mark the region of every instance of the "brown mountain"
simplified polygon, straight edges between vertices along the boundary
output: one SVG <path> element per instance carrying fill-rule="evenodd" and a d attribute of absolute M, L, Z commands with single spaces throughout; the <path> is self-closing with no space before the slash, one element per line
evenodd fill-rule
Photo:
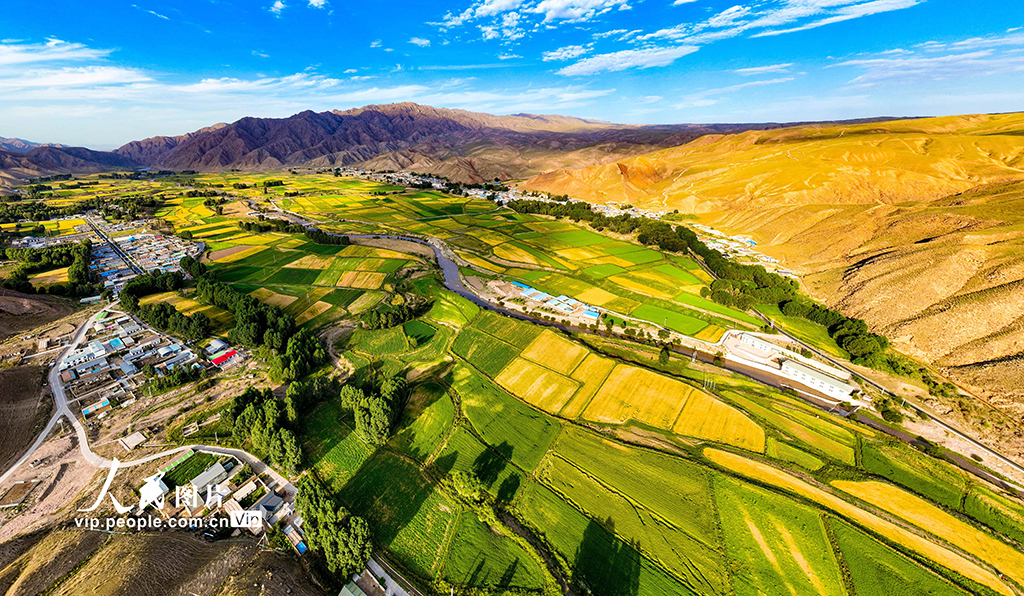
<path fill-rule="evenodd" d="M 43 146 L 68 147 L 65 145 L 54 143 L 37 143 L 18 138 L 0 138 L 0 151 L 5 151 L 13 153 L 26 153 L 34 148 Z"/>
<path fill-rule="evenodd" d="M 21 184 L 34 177 L 71 173 L 91 173 L 137 167 L 138 163 L 131 159 L 111 152 L 94 151 L 86 148 L 49 145 L 43 145 L 23 153 L 0 150 L 0 188 Z"/>
<path fill-rule="evenodd" d="M 762 250 L 802 275 L 803 283 L 815 295 L 849 315 L 865 318 L 876 331 L 887 334 L 902 351 L 937 365 L 954 378 L 1020 416 L 1024 408 L 1024 114 L 962 116 L 842 126 L 816 126 L 705 137 L 688 144 L 594 167 L 547 172 L 525 181 L 524 188 L 574 196 L 588 201 L 630 203 L 643 207 L 696 213 L 702 222 L 730 234 L 750 234 Z"/>
<path fill-rule="evenodd" d="M 521 114 L 503 116 L 401 103 L 319 113 L 307 111 L 283 119 L 245 118 L 228 125 L 212 127 L 179 137 L 157 137 L 127 144 L 114 152 L 150 166 L 176 170 L 216 171 L 225 169 L 268 170 L 300 165 L 317 167 L 360 166 L 375 169 L 402 169 L 434 173 L 465 181 L 519 178 L 555 168 L 594 165 L 688 142 L 702 135 L 777 128 L 780 124 L 746 124 L 647 126 L 625 125 L 561 116 Z"/>

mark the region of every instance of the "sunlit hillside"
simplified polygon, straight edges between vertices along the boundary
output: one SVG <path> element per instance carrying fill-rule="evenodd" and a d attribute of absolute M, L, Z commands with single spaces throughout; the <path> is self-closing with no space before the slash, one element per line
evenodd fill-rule
<path fill-rule="evenodd" d="M 862 317 L 908 353 L 948 369 L 959 380 L 1015 409 L 1024 408 L 1024 369 L 1019 358 L 1024 350 L 1024 178 L 1024 114 L 947 117 L 850 126 L 798 128 L 704 137 L 690 144 L 599 167 L 552 172 L 530 179 L 523 186 L 598 202 L 616 201 L 653 209 L 677 209 L 698 214 L 702 221 L 730 233 L 751 234 L 764 250 L 801 274 L 809 291 L 851 315 Z"/>

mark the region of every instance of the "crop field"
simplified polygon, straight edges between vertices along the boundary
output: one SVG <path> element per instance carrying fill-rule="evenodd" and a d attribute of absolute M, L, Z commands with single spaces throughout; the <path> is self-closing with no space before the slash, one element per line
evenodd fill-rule
<path fill-rule="evenodd" d="M 961 575 L 1006 596 L 1012 596 L 1013 591 L 994 574 L 964 557 L 933 541 L 920 536 L 864 510 L 850 502 L 778 469 L 738 455 L 706 447 L 704 454 L 709 460 L 749 479 L 804 497 L 841 516 L 867 527 L 881 536 Z M 985 555 L 984 560 L 991 561 L 991 557 Z M 1017 553 L 1013 557 L 1023 556 Z"/>
<path fill-rule="evenodd" d="M 217 457 L 209 453 L 195 452 L 192 456 L 176 466 L 164 475 L 163 480 L 172 491 L 174 486 L 185 486 L 194 478 L 218 461 Z"/>
<path fill-rule="evenodd" d="M 28 279 L 35 286 L 51 286 L 60 283 L 68 283 L 68 268 L 64 267 L 48 271 L 31 274 Z"/>
<path fill-rule="evenodd" d="M 808 428 L 795 420 L 771 410 L 749 399 L 743 397 L 733 391 L 724 391 L 723 395 L 757 417 L 762 419 L 791 436 L 804 445 L 851 466 L 856 463 L 856 456 L 854 448 Z"/>
<path fill-rule="evenodd" d="M 724 565 L 713 549 L 675 526 L 657 518 L 649 509 L 637 506 L 632 495 L 628 497 L 605 487 L 598 478 L 593 478 L 563 459 L 556 457 L 547 459 L 537 473 L 539 479 L 554 492 L 575 505 L 591 517 L 601 520 L 605 528 L 675 576 L 679 581 L 699 594 L 723 594 L 727 591 Z"/>
<path fill-rule="evenodd" d="M 774 438 L 769 438 L 766 444 L 765 455 L 772 458 L 796 464 L 805 469 L 811 471 L 815 471 L 824 466 L 824 462 L 818 458 L 793 446 L 779 441 Z"/>
<path fill-rule="evenodd" d="M 506 365 L 516 357 L 518 350 L 515 346 L 496 339 L 471 327 L 461 331 L 457 337 L 453 346 L 453 352 L 470 362 L 477 368 L 491 377 L 496 377 Z"/>
<path fill-rule="evenodd" d="M 764 452 L 765 436 L 763 429 L 734 407 L 726 404 L 706 393 L 694 389 L 690 394 L 672 429 L 674 433 L 731 445 L 755 452 Z"/>
<path fill-rule="evenodd" d="M 1024 553 L 990 536 L 984 532 L 904 490 L 878 482 L 833 481 L 832 485 L 849 494 L 893 514 L 987 562 L 1020 585 L 1024 585 Z"/>
<path fill-rule="evenodd" d="M 457 327 L 461 327 L 475 318 L 479 312 L 479 307 L 462 297 L 446 290 L 437 291 L 434 303 L 430 311 L 425 315 L 426 319 Z"/>
<path fill-rule="evenodd" d="M 720 476 L 715 482 L 717 500 L 725 535 L 726 552 L 729 558 L 737 563 L 739 570 L 733 577 L 737 596 L 755 596 L 761 594 L 808 594 L 841 596 L 845 594 L 839 570 L 819 515 L 815 510 L 764 490 Z"/>
<path fill-rule="evenodd" d="M 399 561 L 418 575 L 428 579 L 434 577 L 443 560 L 445 544 L 455 525 L 458 507 L 430 482 L 420 469 L 396 455 L 383 450 L 367 461 L 340 491 L 340 496 L 355 514 L 365 517 L 374 529 L 374 541 L 384 545 Z M 402 478 L 402 482 L 393 482 L 394 478 Z"/>
<path fill-rule="evenodd" d="M 523 475 L 507 459 L 511 454 L 508 444 L 504 443 L 496 447 L 484 445 L 466 428 L 459 425 L 449 437 L 444 449 L 433 464 L 442 472 L 449 473 L 457 471 L 470 472 L 477 476 L 484 488 L 488 492 L 499 502 L 510 503 L 514 500 L 523 482 Z"/>
<path fill-rule="evenodd" d="M 343 421 L 340 405 L 335 401 L 327 401 L 320 404 L 306 419 L 306 423 L 301 436 L 305 458 L 312 468 L 337 491 L 341 489 L 354 475 L 372 454 L 367 444 L 357 437 L 351 427 Z"/>
<path fill-rule="evenodd" d="M 406 351 L 409 347 L 406 335 L 402 326 L 397 326 L 392 328 L 377 330 L 357 330 L 350 341 L 350 345 L 354 350 L 375 356 L 379 356 L 387 354 L 398 354 Z"/>
<path fill-rule="evenodd" d="M 521 354 L 521 357 L 539 364 L 560 374 L 567 375 L 571 373 L 588 354 L 588 350 L 580 344 L 573 342 L 550 330 L 545 330 L 531 342 Z"/>
<path fill-rule="evenodd" d="M 978 485 L 973 487 L 964 502 L 964 511 L 967 515 L 1010 538 L 1024 544 L 1024 507 L 1020 503 L 998 493 L 986 486 Z"/>
<path fill-rule="evenodd" d="M 525 348 L 543 331 L 540 327 L 496 314 L 490 311 L 482 311 L 479 316 L 474 322 L 474 327 L 482 332 L 504 341 L 521 349 Z"/>
<path fill-rule="evenodd" d="M 953 509 L 959 509 L 963 494 L 968 490 L 969 482 L 968 477 L 957 469 L 947 465 L 943 465 L 937 461 L 901 444 L 885 444 L 873 442 L 865 442 L 862 448 L 862 465 L 868 471 L 908 488 L 936 502 Z"/>
<path fill-rule="evenodd" d="M 452 373 L 452 385 L 461 397 L 464 412 L 477 431 L 487 442 L 499 450 L 508 449 L 506 457 L 524 470 L 529 471 L 535 468 L 559 432 L 559 424 L 552 418 L 531 408 L 495 386 L 488 380 L 468 367 L 456 366 Z"/>
<path fill-rule="evenodd" d="M 886 546 L 872 539 L 862 532 L 843 522 L 832 521 L 837 543 L 848 566 L 853 583 L 857 593 L 881 596 L 933 595 L 966 596 L 967 593 Z"/>
<path fill-rule="evenodd" d="M 541 566 L 520 546 L 511 540 L 499 534 L 492 528 L 482 522 L 473 513 L 463 513 L 459 518 L 444 567 L 444 578 L 455 585 L 478 586 L 501 589 L 517 589 L 536 590 L 542 588 L 547 578 Z"/>
<path fill-rule="evenodd" d="M 580 383 L 581 387 L 568 403 L 563 406 L 559 413 L 564 417 L 570 419 L 575 419 L 580 416 L 608 377 L 617 364 L 613 360 L 591 353 L 580 363 L 572 373 L 571 377 Z"/>
<path fill-rule="evenodd" d="M 694 335 L 707 326 L 707 322 L 697 318 L 649 304 L 643 304 L 635 309 L 630 315 L 654 322 L 685 335 Z"/>
<path fill-rule="evenodd" d="M 495 377 L 496 382 L 511 393 L 521 397 L 532 405 L 549 412 L 556 413 L 561 410 L 577 390 L 578 384 L 569 378 L 522 358 L 516 358 Z"/>
<path fill-rule="evenodd" d="M 595 521 L 588 518 L 542 485 L 530 482 L 516 507 L 527 523 L 536 529 L 555 550 L 574 570 L 572 574 L 590 586 L 596 596 L 618 596 L 627 594 L 635 596 L 698 595 Z"/>

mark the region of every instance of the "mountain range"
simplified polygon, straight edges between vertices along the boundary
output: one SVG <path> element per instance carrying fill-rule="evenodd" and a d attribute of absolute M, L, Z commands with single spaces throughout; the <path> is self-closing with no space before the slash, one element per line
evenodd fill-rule
<path fill-rule="evenodd" d="M 220 123 L 180 136 L 159 136 L 131 142 L 111 152 L 90 152 L 81 148 L 33 146 L 27 151 L 0 148 L 0 179 L 11 183 L 31 177 L 56 173 L 88 173 L 106 169 L 147 167 L 174 170 L 220 171 L 229 169 L 268 170 L 299 166 L 318 167 L 357 166 L 380 170 L 405 169 L 436 174 L 464 182 L 523 178 L 554 169 L 598 165 L 664 148 L 681 145 L 708 134 L 725 134 L 790 126 L 776 123 L 740 124 L 624 125 L 563 116 L 522 114 L 501 116 L 403 103 L 321 112 L 305 111 L 283 119 L 245 117 L 231 124 Z"/>

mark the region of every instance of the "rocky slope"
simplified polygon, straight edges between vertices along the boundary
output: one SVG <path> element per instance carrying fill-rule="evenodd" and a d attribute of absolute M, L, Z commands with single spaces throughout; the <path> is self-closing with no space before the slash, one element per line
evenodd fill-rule
<path fill-rule="evenodd" d="M 686 145 L 596 167 L 545 173 L 528 180 L 521 186 L 602 202 L 610 201 L 697 213 L 702 221 L 731 234 L 750 234 L 765 252 L 781 259 L 800 274 L 811 293 L 888 335 L 902 351 L 944 368 L 952 377 L 1019 414 L 1024 412 L 1024 149 L 1024 114 L 940 118 L 853 126 L 808 127 L 702 138 Z"/>

